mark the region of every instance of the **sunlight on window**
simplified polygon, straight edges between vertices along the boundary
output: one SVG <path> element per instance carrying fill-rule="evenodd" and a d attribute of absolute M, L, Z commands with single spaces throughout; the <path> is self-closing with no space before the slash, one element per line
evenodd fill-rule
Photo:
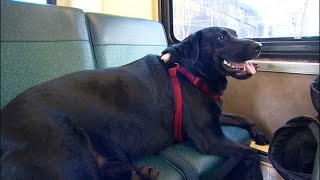
<path fill-rule="evenodd" d="M 259 0 L 261 1 L 253 0 L 173 0 L 173 13 L 174 35 L 179 40 L 200 29 L 207 27 L 216 26 L 228 27 L 237 31 L 239 37 L 256 38 L 289 37 L 300 38 L 304 36 L 319 36 L 319 0 Z"/>

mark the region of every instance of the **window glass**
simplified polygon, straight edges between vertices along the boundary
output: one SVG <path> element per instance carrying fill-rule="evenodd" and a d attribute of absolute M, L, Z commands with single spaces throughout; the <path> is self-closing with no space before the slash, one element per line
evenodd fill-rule
<path fill-rule="evenodd" d="M 43 4 L 47 4 L 47 0 L 13 0 L 16 1 L 25 2 L 32 3 Z"/>
<path fill-rule="evenodd" d="M 319 36 L 319 0 L 237 0 L 173 0 L 173 28 L 176 39 L 181 40 L 188 35 L 196 31 L 206 27 L 217 26 L 228 27 L 236 30 L 239 37 L 242 38 L 266 38 L 291 37 L 298 39 L 305 36 Z"/>
<path fill-rule="evenodd" d="M 154 20 L 158 20 L 158 0 L 58 0 L 56 1 L 58 6 L 66 6 L 73 7 L 81 9 L 85 12 L 91 12 L 108 14 L 138 18 Z"/>

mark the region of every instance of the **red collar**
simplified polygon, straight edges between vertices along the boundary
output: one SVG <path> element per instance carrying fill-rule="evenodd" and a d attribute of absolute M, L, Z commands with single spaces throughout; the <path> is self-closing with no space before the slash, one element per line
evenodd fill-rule
<path fill-rule="evenodd" d="M 212 98 L 217 101 L 220 100 L 220 95 L 210 89 L 203 79 L 199 77 L 195 76 L 189 72 L 183 67 L 178 64 L 175 65 L 177 66 L 168 69 L 171 79 L 173 87 L 175 99 L 175 104 L 174 125 L 174 136 L 177 141 L 181 141 L 183 140 L 182 133 L 182 98 L 181 89 L 179 81 L 177 77 L 177 71 L 184 75 L 192 84 L 198 88 L 203 92 L 207 94 Z"/>

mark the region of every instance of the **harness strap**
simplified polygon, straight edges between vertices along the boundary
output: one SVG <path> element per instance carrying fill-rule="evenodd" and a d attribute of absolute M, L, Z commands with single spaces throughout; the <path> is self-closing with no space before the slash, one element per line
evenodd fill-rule
<path fill-rule="evenodd" d="M 181 73 L 191 82 L 198 88 L 205 93 L 215 100 L 217 101 L 220 100 L 220 95 L 216 93 L 217 92 L 211 90 L 202 78 L 195 76 L 189 72 L 182 66 L 178 64 L 173 68 L 176 68 Z"/>
<path fill-rule="evenodd" d="M 177 141 L 181 141 L 183 140 L 182 135 L 182 98 L 181 89 L 179 81 L 177 77 L 177 68 L 175 67 L 173 68 L 171 68 L 168 70 L 171 77 L 172 84 L 173 86 L 175 102 L 175 106 L 174 123 L 174 136 Z"/>
<path fill-rule="evenodd" d="M 216 92 L 212 91 L 204 81 L 204 80 L 199 77 L 195 76 L 189 72 L 183 67 L 178 64 L 175 65 L 177 66 L 168 69 L 169 74 L 171 78 L 171 81 L 173 86 L 175 102 L 174 124 L 174 136 L 177 141 L 181 141 L 183 140 L 182 131 L 182 105 L 183 101 L 182 97 L 181 88 L 178 77 L 177 76 L 177 71 L 178 71 L 186 77 L 191 83 L 202 91 L 207 94 L 212 98 L 217 101 L 220 100 L 220 96 Z"/>

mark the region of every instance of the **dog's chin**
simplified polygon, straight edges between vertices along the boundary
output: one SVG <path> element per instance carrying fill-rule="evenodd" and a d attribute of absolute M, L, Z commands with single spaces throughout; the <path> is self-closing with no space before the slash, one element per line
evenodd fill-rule
<path fill-rule="evenodd" d="M 223 60 L 220 66 L 222 73 L 226 75 L 226 76 L 230 76 L 237 79 L 242 80 L 248 79 L 249 78 L 256 73 L 256 71 L 257 65 L 246 61 L 244 62 L 238 63 L 228 60 Z"/>

